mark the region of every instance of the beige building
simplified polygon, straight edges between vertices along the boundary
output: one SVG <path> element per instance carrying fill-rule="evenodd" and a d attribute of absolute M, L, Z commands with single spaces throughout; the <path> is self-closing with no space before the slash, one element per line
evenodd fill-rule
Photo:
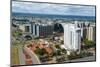
<path fill-rule="evenodd" d="M 90 25 L 87 29 L 87 39 L 93 41 L 95 41 L 96 37 L 95 39 L 96 36 L 96 33 L 95 28 L 96 30 L 95 25 Z"/>

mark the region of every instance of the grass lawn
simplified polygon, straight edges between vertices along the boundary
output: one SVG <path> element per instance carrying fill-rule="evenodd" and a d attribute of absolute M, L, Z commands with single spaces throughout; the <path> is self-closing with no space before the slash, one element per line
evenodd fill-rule
<path fill-rule="evenodd" d="M 16 46 L 12 46 L 11 49 L 11 64 L 14 65 L 19 65 L 20 63 L 19 62 L 18 49 Z"/>

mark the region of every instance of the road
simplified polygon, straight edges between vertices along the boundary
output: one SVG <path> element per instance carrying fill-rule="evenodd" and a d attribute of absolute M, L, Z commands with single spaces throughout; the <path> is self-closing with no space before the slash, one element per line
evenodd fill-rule
<path fill-rule="evenodd" d="M 22 46 L 18 46 L 18 51 L 19 55 L 20 65 L 25 65 L 25 57 L 23 53 Z"/>
<path fill-rule="evenodd" d="M 96 61 L 95 56 L 88 56 L 90 57 L 86 57 L 78 59 L 70 60 L 64 62 L 77 62 L 88 61 L 95 61 L 95 59 Z"/>
<path fill-rule="evenodd" d="M 26 47 L 23 49 L 31 56 L 33 64 L 41 64 L 41 63 L 39 59 L 36 54 Z"/>

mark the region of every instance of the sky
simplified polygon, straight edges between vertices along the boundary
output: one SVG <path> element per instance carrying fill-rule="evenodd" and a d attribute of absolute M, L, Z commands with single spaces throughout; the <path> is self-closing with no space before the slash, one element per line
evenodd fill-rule
<path fill-rule="evenodd" d="M 33 2 L 35 3 L 31 2 L 23 2 L 13 1 L 12 4 L 12 12 L 26 13 L 30 13 L 43 14 L 47 14 L 62 15 L 71 15 L 86 16 L 95 16 L 95 7 L 93 6 L 84 6 L 80 5 L 82 6 L 78 5 L 71 5 L 65 4 L 67 5 L 63 4 L 57 4 L 43 3 L 39 3 Z"/>

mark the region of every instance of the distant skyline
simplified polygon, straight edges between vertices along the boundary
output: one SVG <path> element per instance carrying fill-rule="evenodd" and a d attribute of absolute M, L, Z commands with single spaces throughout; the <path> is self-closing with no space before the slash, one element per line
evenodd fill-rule
<path fill-rule="evenodd" d="M 87 6 L 73 5 L 58 4 L 43 3 L 29 2 L 23 2 L 13 1 L 12 4 L 12 12 L 25 13 L 29 13 L 44 14 L 48 14 L 63 15 L 71 15 L 86 16 L 95 16 L 95 6 Z"/>

